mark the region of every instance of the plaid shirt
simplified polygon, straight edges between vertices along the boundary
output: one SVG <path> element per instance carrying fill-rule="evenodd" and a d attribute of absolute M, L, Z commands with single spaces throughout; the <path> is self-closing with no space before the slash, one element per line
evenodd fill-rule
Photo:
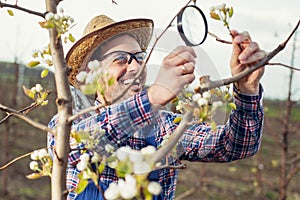
<path fill-rule="evenodd" d="M 178 155 L 182 159 L 191 161 L 214 162 L 229 162 L 234 160 L 241 159 L 254 155 L 258 150 L 261 143 L 263 118 L 263 111 L 261 103 L 261 95 L 246 95 L 240 94 L 235 90 L 234 101 L 237 109 L 232 112 L 226 125 L 218 126 L 214 132 L 207 123 L 199 123 L 189 126 L 177 145 Z M 178 125 L 173 120 L 179 115 L 165 111 L 152 111 L 146 90 L 144 90 L 131 98 L 119 104 L 113 105 L 99 111 L 99 113 L 87 118 L 83 118 L 73 122 L 73 128 L 78 130 L 85 129 L 94 130 L 99 127 L 105 131 L 104 135 L 96 150 L 98 152 L 102 152 L 104 144 L 108 142 L 118 147 L 128 145 L 134 149 L 140 149 L 150 144 L 146 137 L 155 136 L 153 142 L 156 147 L 160 145 L 165 135 L 172 134 Z M 163 199 L 174 199 L 176 184 L 177 183 L 178 171 L 174 169 L 163 169 L 158 171 L 158 180 L 162 187 Z M 77 186 L 79 181 L 77 176 L 79 172 L 76 168 L 76 165 L 79 161 L 80 151 L 70 151 L 68 160 L 67 177 L 67 187 L 70 191 Z M 107 185 L 113 181 L 117 181 L 118 179 L 113 168 L 106 167 L 100 178 L 101 183 Z M 48 137 L 48 147 L 54 147 L 55 139 L 53 135 L 49 132 Z M 56 114 L 49 123 L 49 128 L 54 128 L 57 124 L 58 117 Z M 76 193 L 70 192 L 68 196 L 68 200 L 72 200 L 76 198 Z M 81 149 L 85 146 L 79 143 L 79 146 L 70 148 Z M 176 165 L 176 162 L 169 162 L 169 165 Z"/>

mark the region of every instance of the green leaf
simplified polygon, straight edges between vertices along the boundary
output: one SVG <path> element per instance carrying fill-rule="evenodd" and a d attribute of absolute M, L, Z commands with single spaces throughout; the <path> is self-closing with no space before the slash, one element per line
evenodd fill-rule
<path fill-rule="evenodd" d="M 233 12 L 233 7 L 231 7 L 229 11 L 229 17 L 231 18 L 233 16 L 234 10 Z"/>
<path fill-rule="evenodd" d="M 45 21 L 43 22 L 39 22 L 40 26 L 43 28 L 54 28 L 55 26 L 55 24 L 53 22 L 49 21 Z"/>
<path fill-rule="evenodd" d="M 38 61 L 30 61 L 30 62 L 26 64 L 26 66 L 31 67 L 35 67 L 41 63 Z"/>
<path fill-rule="evenodd" d="M 98 168 L 99 173 L 101 174 L 105 168 L 105 163 L 101 162 Z"/>
<path fill-rule="evenodd" d="M 48 94 L 48 92 L 41 92 L 41 98 L 43 101 L 47 98 Z"/>
<path fill-rule="evenodd" d="M 75 39 L 72 34 L 69 34 L 68 38 L 71 42 L 75 42 Z"/>
<path fill-rule="evenodd" d="M 236 106 L 235 103 L 230 103 L 228 104 L 232 109 L 236 110 Z"/>
<path fill-rule="evenodd" d="M 13 11 L 9 9 L 8 11 L 7 9 L 7 11 L 10 16 L 14 16 L 14 15 Z"/>
<path fill-rule="evenodd" d="M 43 176 L 39 173 L 33 173 L 26 176 L 28 179 L 37 179 Z"/>
<path fill-rule="evenodd" d="M 175 123 L 179 123 L 181 121 L 181 117 L 177 117 L 172 121 Z"/>
<path fill-rule="evenodd" d="M 88 180 L 84 179 L 80 179 L 79 183 L 76 189 L 75 188 L 75 193 L 79 194 L 84 191 L 84 190 L 87 186 L 88 184 Z"/>
<path fill-rule="evenodd" d="M 213 12 L 210 12 L 210 16 L 211 18 L 216 20 L 220 20 L 220 19 L 219 15 Z"/>
<path fill-rule="evenodd" d="M 35 92 L 34 92 L 27 88 L 23 85 L 23 90 L 24 92 L 29 98 L 34 99 L 35 97 Z"/>
<path fill-rule="evenodd" d="M 49 71 L 48 69 L 44 69 L 41 73 L 41 78 L 44 78 L 48 75 Z"/>
<path fill-rule="evenodd" d="M 81 84 L 80 89 L 84 94 L 88 95 L 91 95 L 96 93 L 96 89 L 95 85 L 91 84 L 86 84 L 88 85 L 82 85 Z"/>
<path fill-rule="evenodd" d="M 123 162 L 119 162 L 116 168 L 116 173 L 118 177 L 124 178 L 126 174 L 131 173 L 132 171 L 131 166 L 130 168 L 129 162 L 125 162 L 127 161 Z"/>

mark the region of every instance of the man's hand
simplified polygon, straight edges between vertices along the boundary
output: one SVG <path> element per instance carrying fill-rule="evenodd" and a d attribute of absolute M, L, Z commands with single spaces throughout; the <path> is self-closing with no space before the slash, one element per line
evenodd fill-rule
<path fill-rule="evenodd" d="M 153 85 L 149 88 L 148 93 L 149 100 L 152 105 L 164 105 L 176 97 L 176 96 L 183 88 L 186 84 L 190 84 L 195 78 L 194 72 L 194 68 L 196 54 L 192 48 L 187 46 L 179 46 L 172 52 L 164 58 L 160 69 L 155 81 Z"/>
<path fill-rule="evenodd" d="M 231 69 L 232 75 L 235 75 L 242 71 L 253 64 L 264 58 L 266 52 L 260 49 L 257 43 L 252 41 L 250 36 L 248 32 L 239 33 L 233 30 L 231 33 L 233 37 L 233 50 L 230 65 L 231 63 Z M 258 94 L 259 90 L 259 82 L 264 72 L 264 67 L 263 67 L 253 72 L 239 81 L 235 83 L 237 88 L 239 89 L 241 93 L 248 94 Z"/>

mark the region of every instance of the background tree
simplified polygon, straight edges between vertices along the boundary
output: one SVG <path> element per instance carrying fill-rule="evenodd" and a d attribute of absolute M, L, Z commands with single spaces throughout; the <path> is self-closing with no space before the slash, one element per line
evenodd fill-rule
<path fill-rule="evenodd" d="M 65 33 L 64 30 L 60 30 L 61 27 L 56 24 L 56 21 L 51 21 L 45 13 L 57 13 L 57 6 L 60 1 L 46 0 L 46 12 L 44 13 L 35 12 L 19 6 L 17 1 L 15 5 L 3 3 L 0 4 L 1 7 L 11 7 L 20 10 L 45 18 L 47 20 L 43 22 L 42 21 L 41 26 L 49 29 L 50 44 L 48 53 L 51 54 L 52 58 L 47 64 L 51 65 L 53 64 L 55 68 L 55 79 L 57 91 L 57 97 L 56 101 L 57 105 L 57 109 L 60 114 L 60 118 L 58 128 L 55 130 L 49 130 L 45 125 L 36 122 L 25 115 L 23 111 L 17 111 L 2 105 L 0 107 L 4 111 L 12 115 L 16 116 L 26 121 L 32 125 L 44 131 L 55 132 L 57 139 L 56 146 L 54 152 L 52 175 L 51 181 L 52 197 L 54 199 L 64 199 L 67 193 L 65 183 L 65 174 L 67 162 L 67 157 L 70 150 L 69 146 L 69 142 L 71 123 L 77 116 L 72 116 L 72 103 L 70 90 L 66 75 L 68 70 L 67 66 L 65 66 L 63 49 L 62 47 L 61 36 Z M 232 83 L 247 75 L 253 71 L 263 66 L 279 52 L 285 48 L 286 44 L 298 26 L 297 26 L 288 38 L 288 39 L 267 55 L 263 60 L 256 64 L 248 70 L 234 77 L 232 77 L 218 81 L 207 81 L 202 86 L 197 88 L 197 92 L 202 93 L 211 89 Z M 166 145 L 155 153 L 152 159 L 153 163 L 157 162 L 169 152 L 170 152 L 185 129 L 191 117 L 191 112 L 187 112 L 181 120 L 181 123 L 178 129 Z M 24 89 L 28 96 L 30 96 L 36 100 L 36 104 L 29 109 L 30 110 L 37 105 L 42 105 L 46 103 L 45 97 L 49 93 L 36 85 L 36 89 L 32 90 Z M 39 62 L 31 62 L 30 66 L 35 66 Z M 8 10 L 9 15 L 13 15 L 12 11 Z M 69 35 L 68 39 L 73 40 L 72 36 Z M 48 71 L 44 71 L 45 74 Z"/>

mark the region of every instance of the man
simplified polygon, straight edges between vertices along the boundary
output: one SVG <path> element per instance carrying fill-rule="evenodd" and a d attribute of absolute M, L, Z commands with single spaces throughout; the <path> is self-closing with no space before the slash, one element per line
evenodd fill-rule
<path fill-rule="evenodd" d="M 118 147 L 127 146 L 138 150 L 149 145 L 157 147 L 161 144 L 164 136 L 172 134 L 178 125 L 173 121 L 179 114 L 158 110 L 162 106 L 173 100 L 186 84 L 190 83 L 195 79 L 194 68 L 196 54 L 191 47 L 179 46 L 163 59 L 159 72 L 153 85 L 148 89 L 144 89 L 146 70 L 142 72 L 140 77 L 136 80 L 122 98 L 114 101 L 116 97 L 120 95 L 125 88 L 134 81 L 134 77 L 139 73 L 145 58 L 145 51 L 149 43 L 152 34 L 153 22 L 147 19 L 134 19 L 120 22 L 116 22 L 105 16 L 101 15 L 96 17 L 87 25 L 84 36 L 71 48 L 66 57 L 68 64 L 72 69 L 69 77 L 70 83 L 77 88 L 80 84 L 75 77 L 81 72 L 90 70 L 87 66 L 89 61 L 98 60 L 102 71 L 115 79 L 114 85 L 103 82 L 105 88 L 104 93 L 96 93 L 96 104 L 108 105 L 98 110 L 96 115 L 73 122 L 73 129 L 80 130 L 86 129 L 93 130 L 100 128 L 105 132 L 102 138 Z M 257 152 L 261 143 L 262 132 L 263 110 L 260 104 L 262 89 L 259 83 L 263 69 L 254 72 L 236 83 L 234 87 L 234 101 L 237 108 L 232 112 L 228 121 L 225 125 L 219 126 L 215 132 L 207 123 L 198 123 L 188 127 L 178 144 L 181 159 L 206 162 L 227 162 L 252 156 Z M 258 44 L 252 41 L 247 32 L 240 33 L 232 30 L 233 40 L 233 51 L 230 65 L 233 76 L 243 70 L 247 65 L 256 62 L 264 57 L 265 52 L 259 49 Z M 79 170 L 75 168 L 80 156 L 79 150 L 72 150 L 69 156 L 67 175 L 67 186 L 69 190 L 68 199 L 103 199 L 101 192 L 91 182 L 84 192 L 78 195 L 72 191 L 78 184 L 78 176 Z M 156 171 L 148 178 L 158 181 L 162 188 L 162 192 L 153 199 L 173 199 L 175 193 L 178 171 L 171 167 Z M 115 171 L 107 166 L 99 178 L 101 189 L 106 190 L 110 183 L 118 181 Z M 48 143 L 50 147 L 54 147 L 55 137 L 49 132 Z M 49 127 L 54 128 L 57 124 L 57 115 L 49 122 Z M 95 150 L 101 153 L 104 144 L 102 141 Z M 71 148 L 78 149 L 83 149 L 83 145 Z M 176 162 L 172 162 L 168 165 L 176 165 Z"/>

